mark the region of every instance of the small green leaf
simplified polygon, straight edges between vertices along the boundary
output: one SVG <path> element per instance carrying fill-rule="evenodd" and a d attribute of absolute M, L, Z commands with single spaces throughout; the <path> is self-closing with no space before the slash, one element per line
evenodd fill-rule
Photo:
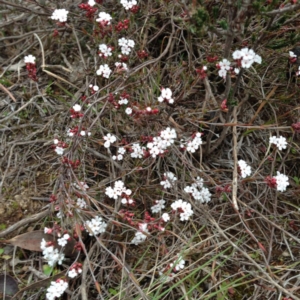
<path fill-rule="evenodd" d="M 4 249 L 2 248 L 0 248 L 0 254 L 1 256 L 4 252 Z"/>
<path fill-rule="evenodd" d="M 43 265 L 43 273 L 48 276 L 50 276 L 53 270 L 53 267 L 52 267 L 48 265 Z"/>

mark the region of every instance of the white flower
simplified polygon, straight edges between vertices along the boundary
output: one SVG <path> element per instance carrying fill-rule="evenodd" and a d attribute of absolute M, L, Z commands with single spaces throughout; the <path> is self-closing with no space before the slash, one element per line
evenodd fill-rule
<path fill-rule="evenodd" d="M 251 167 L 248 165 L 247 164 L 244 160 L 239 160 L 238 163 L 241 173 L 242 178 L 246 178 L 246 177 L 251 175 Z"/>
<path fill-rule="evenodd" d="M 52 281 L 50 286 L 47 290 L 46 297 L 47 300 L 53 300 L 62 296 L 62 295 L 68 287 L 68 283 L 65 281 L 61 279 L 59 279 L 55 281 Z"/>
<path fill-rule="evenodd" d="M 175 262 L 170 264 L 170 267 L 175 269 L 175 271 L 178 271 L 184 268 L 185 266 L 185 262 L 181 256 L 179 254 L 178 257 Z"/>
<path fill-rule="evenodd" d="M 175 211 L 178 209 L 180 209 L 180 213 L 179 213 L 181 222 L 182 221 L 189 220 L 189 218 L 193 215 L 193 211 L 191 205 L 191 204 L 186 202 L 181 199 L 180 199 L 176 201 L 171 205 L 171 208 Z"/>
<path fill-rule="evenodd" d="M 174 142 L 177 137 L 177 133 L 176 133 L 175 129 L 171 129 L 170 127 L 167 127 L 165 130 L 161 131 L 160 136 L 166 143 L 167 146 L 169 146 L 174 143 Z"/>
<path fill-rule="evenodd" d="M 36 57 L 32 55 L 29 55 L 24 57 L 24 62 L 27 63 L 35 64 Z"/>
<path fill-rule="evenodd" d="M 135 0 L 121 0 L 120 2 L 126 10 L 132 9 L 131 8 L 135 5 L 137 5 L 137 1 Z"/>
<path fill-rule="evenodd" d="M 105 65 L 100 65 L 99 69 L 96 72 L 97 75 L 99 76 L 103 76 L 105 78 L 109 78 L 112 71 L 107 64 L 103 64 Z"/>
<path fill-rule="evenodd" d="M 195 183 L 194 183 L 190 186 L 186 186 L 184 189 L 185 192 L 191 194 L 195 200 L 200 202 L 203 203 L 208 203 L 211 199 L 211 195 L 208 189 L 204 187 L 203 186 L 203 179 L 199 177 L 198 176 Z"/>
<path fill-rule="evenodd" d="M 162 217 L 161 217 L 164 222 L 168 222 L 170 219 L 170 217 L 168 213 L 166 213 L 162 214 Z"/>
<path fill-rule="evenodd" d="M 128 67 L 126 63 L 116 62 L 115 65 L 118 69 L 118 71 L 122 71 L 120 70 L 124 71 L 128 71 Z"/>
<path fill-rule="evenodd" d="M 145 234 L 149 233 L 149 232 L 147 228 L 148 225 L 145 223 L 139 223 L 139 232 L 138 230 L 135 234 L 135 236 L 131 242 L 133 244 L 137 245 L 145 241 L 147 237 L 147 235 Z"/>
<path fill-rule="evenodd" d="M 131 115 L 132 113 L 132 108 L 128 107 L 125 109 L 125 112 L 126 114 Z"/>
<path fill-rule="evenodd" d="M 88 5 L 93 6 L 96 4 L 95 0 L 89 0 L 88 3 Z"/>
<path fill-rule="evenodd" d="M 67 244 L 68 240 L 69 238 L 70 240 L 70 235 L 68 234 L 64 234 L 63 237 L 62 237 L 57 240 L 58 242 L 58 246 L 59 244 L 62 248 L 63 247 Z"/>
<path fill-rule="evenodd" d="M 81 198 L 78 198 L 76 202 L 76 204 L 79 208 L 83 209 L 87 208 L 87 205 L 85 200 Z"/>
<path fill-rule="evenodd" d="M 135 236 L 132 240 L 131 243 L 137 245 L 144 242 L 146 239 L 147 237 L 148 236 L 143 233 L 139 231 L 138 230 L 135 234 Z"/>
<path fill-rule="evenodd" d="M 287 142 L 285 137 L 279 136 L 281 137 L 277 138 L 277 146 L 279 150 L 286 149 L 287 145 Z"/>
<path fill-rule="evenodd" d="M 197 132 L 195 136 L 192 140 L 187 143 L 187 147 L 186 148 L 188 152 L 194 153 L 199 147 L 202 144 L 201 133 Z"/>
<path fill-rule="evenodd" d="M 243 68 L 250 68 L 253 63 L 255 62 L 261 64 L 262 60 L 261 56 L 257 55 L 252 49 L 244 48 L 243 49 L 234 51 L 232 55 L 233 57 L 233 59 L 237 60 L 241 59 L 241 64 Z"/>
<path fill-rule="evenodd" d="M 287 176 L 277 171 L 277 176 L 274 176 L 275 180 L 276 178 L 277 190 L 282 192 L 286 191 L 287 186 L 289 185 L 289 181 Z"/>
<path fill-rule="evenodd" d="M 275 136 L 273 136 L 269 138 L 269 143 L 272 144 L 276 144 L 277 142 L 277 137 Z"/>
<path fill-rule="evenodd" d="M 218 71 L 218 75 L 223 78 L 225 79 L 226 75 L 227 75 L 227 71 L 225 69 L 221 69 Z"/>
<path fill-rule="evenodd" d="M 269 141 L 271 144 L 275 144 L 279 150 L 286 149 L 287 145 L 287 143 L 286 138 L 281 136 L 278 138 L 275 136 L 271 136 L 273 137 L 270 137 Z"/>
<path fill-rule="evenodd" d="M 115 160 L 119 160 L 119 161 L 123 159 L 123 155 L 126 153 L 126 149 L 124 147 L 120 147 L 117 152 L 118 155 L 116 156 L 111 157 Z"/>
<path fill-rule="evenodd" d="M 123 193 L 127 195 L 127 196 L 131 195 L 132 191 L 131 190 L 126 188 L 124 184 L 121 180 L 119 180 L 114 183 L 114 187 L 115 188 L 107 187 L 105 193 L 109 198 L 118 199 L 119 196 L 122 196 Z"/>
<path fill-rule="evenodd" d="M 165 200 L 161 199 L 162 200 L 156 200 L 155 203 L 157 203 L 153 206 L 151 208 L 152 213 L 157 213 L 161 212 L 162 209 L 165 208 Z"/>
<path fill-rule="evenodd" d="M 100 44 L 99 47 L 99 49 L 101 53 L 98 55 L 102 56 L 107 57 L 112 55 L 112 48 L 107 46 L 106 44 Z"/>
<path fill-rule="evenodd" d="M 112 18 L 109 14 L 104 12 L 100 12 L 98 16 L 100 17 L 96 19 L 96 21 L 106 25 L 110 25 L 111 23 L 109 22 L 113 19 Z"/>
<path fill-rule="evenodd" d="M 75 104 L 73 107 L 73 110 L 76 112 L 80 112 L 82 108 L 79 104 Z"/>
<path fill-rule="evenodd" d="M 104 143 L 104 147 L 107 148 L 109 148 L 111 144 L 115 142 L 118 139 L 115 136 L 109 133 L 107 135 L 103 137 L 106 142 Z"/>
<path fill-rule="evenodd" d="M 232 55 L 233 59 L 237 60 L 242 58 L 242 52 L 239 50 L 235 50 Z"/>
<path fill-rule="evenodd" d="M 162 88 L 161 90 L 161 94 L 158 98 L 158 101 L 161 102 L 165 101 L 171 104 L 175 103 L 174 102 L 174 99 L 172 97 L 172 90 L 171 92 L 170 88 Z"/>
<path fill-rule="evenodd" d="M 121 51 L 123 55 L 128 55 L 131 51 L 135 44 L 135 42 L 133 40 L 127 39 L 123 37 L 122 38 L 118 40 L 118 44 L 121 48 Z"/>
<path fill-rule="evenodd" d="M 67 16 L 69 12 L 65 9 L 55 9 L 50 18 L 54 20 L 56 20 L 60 22 L 62 22 L 62 23 L 67 21 Z"/>
<path fill-rule="evenodd" d="M 226 59 L 225 58 L 220 62 L 218 64 L 220 69 L 222 69 L 228 71 L 230 70 L 230 62 Z"/>
<path fill-rule="evenodd" d="M 164 173 L 164 176 L 165 180 L 160 182 L 160 183 L 165 189 L 170 188 L 171 188 L 173 183 L 177 180 L 177 177 L 171 172 L 166 172 L 168 173 Z"/>
<path fill-rule="evenodd" d="M 54 151 L 59 155 L 63 155 L 65 149 L 61 147 L 56 146 L 55 150 Z"/>
<path fill-rule="evenodd" d="M 97 216 L 96 217 L 90 220 L 85 222 L 85 227 L 90 236 L 95 235 L 97 235 L 101 233 L 105 232 L 107 225 L 103 220 L 101 217 Z"/>
<path fill-rule="evenodd" d="M 121 97 L 119 101 L 117 102 L 121 105 L 127 105 L 128 103 L 128 99 L 124 98 Z"/>
<path fill-rule="evenodd" d="M 141 147 L 138 143 L 136 143 L 131 146 L 131 151 L 132 151 L 130 155 L 133 158 L 143 158 L 145 147 Z"/>
<path fill-rule="evenodd" d="M 239 74 L 240 70 L 241 69 L 235 68 L 234 70 L 235 74 Z"/>
<path fill-rule="evenodd" d="M 49 266 L 54 266 L 56 263 L 61 264 L 64 259 L 64 254 L 59 252 L 58 249 L 54 249 L 54 246 L 47 246 L 47 242 L 43 239 L 42 238 L 41 245 L 42 246 L 40 246 L 43 252 L 43 257 L 47 262 Z"/>

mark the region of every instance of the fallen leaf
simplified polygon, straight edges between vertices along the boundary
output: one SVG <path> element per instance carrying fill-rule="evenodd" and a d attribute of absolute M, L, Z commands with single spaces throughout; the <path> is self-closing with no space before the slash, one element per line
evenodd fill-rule
<path fill-rule="evenodd" d="M 13 239 L 2 241 L 2 242 L 17 246 L 23 249 L 40 252 L 42 252 L 42 251 L 40 247 L 42 239 L 44 239 L 48 242 L 50 241 L 54 241 L 55 243 L 55 237 L 51 235 L 47 234 L 46 234 L 42 231 L 32 231 L 17 236 L 12 238 Z"/>
<path fill-rule="evenodd" d="M 49 234 L 45 234 L 43 231 L 39 230 L 37 231 L 33 231 L 22 234 L 12 238 L 13 239 L 7 240 L 1 241 L 1 242 L 9 244 L 20 247 L 20 248 L 33 251 L 42 252 L 41 248 L 40 247 L 42 239 L 45 239 L 46 242 L 50 242 L 50 241 L 54 242 L 54 247 L 59 249 L 60 251 L 61 247 L 58 245 L 57 240 L 58 238 L 54 236 Z M 76 242 L 72 237 L 71 239 L 64 248 L 63 252 L 64 252 L 65 256 L 73 258 L 77 256 L 79 252 L 79 251 L 74 249 Z"/>
<path fill-rule="evenodd" d="M 4 298 L 9 299 L 11 299 L 6 296 L 12 296 L 16 294 L 19 290 L 17 282 L 14 278 L 9 275 L 3 274 L 1 274 L 0 277 L 0 293 L 4 295 L 5 292 L 6 297 Z"/>

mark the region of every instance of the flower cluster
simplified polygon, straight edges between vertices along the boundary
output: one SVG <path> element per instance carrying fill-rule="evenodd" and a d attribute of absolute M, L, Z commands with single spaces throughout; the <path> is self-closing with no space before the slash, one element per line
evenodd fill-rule
<path fill-rule="evenodd" d="M 57 279 L 56 281 L 52 281 L 50 286 L 47 290 L 46 297 L 47 300 L 53 300 L 62 296 L 62 295 L 68 287 L 68 283 L 62 279 Z"/>
<path fill-rule="evenodd" d="M 101 217 L 97 216 L 96 217 L 90 220 L 85 222 L 85 227 L 90 236 L 95 235 L 95 236 L 101 233 L 105 232 L 107 225 L 103 220 Z"/>
<path fill-rule="evenodd" d="M 26 65 L 26 68 L 28 73 L 28 77 L 34 81 L 37 81 L 37 77 L 36 75 L 37 71 L 35 62 L 36 58 L 36 57 L 32 55 L 29 55 L 24 57 L 24 61 Z"/>
<path fill-rule="evenodd" d="M 107 135 L 103 137 L 105 141 L 104 146 L 105 148 L 109 148 L 110 147 L 112 143 L 116 142 L 117 138 L 113 135 L 109 133 Z"/>
<path fill-rule="evenodd" d="M 182 221 L 189 220 L 189 218 L 193 215 L 193 211 L 190 203 L 186 202 L 181 199 L 178 200 L 171 204 L 171 208 L 175 211 L 178 211 L 180 216 L 180 220 Z"/>
<path fill-rule="evenodd" d="M 165 203 L 166 201 L 162 199 L 160 200 L 156 200 L 155 203 L 157 203 L 153 206 L 151 208 L 152 213 L 157 213 L 161 212 L 162 209 L 165 208 Z"/>
<path fill-rule="evenodd" d="M 170 217 L 168 213 L 163 213 L 161 217 L 161 218 L 164 222 L 168 222 L 170 219 Z"/>
<path fill-rule="evenodd" d="M 185 192 L 191 194 L 196 201 L 200 201 L 202 203 L 208 203 L 211 199 L 211 195 L 208 189 L 203 186 L 203 179 L 199 177 L 198 176 L 195 183 L 194 183 L 190 186 L 186 186 L 184 189 Z"/>
<path fill-rule="evenodd" d="M 229 71 L 231 69 L 230 64 L 230 62 L 226 59 L 225 58 L 216 65 L 219 70 L 218 72 L 219 76 L 223 78 L 224 80 L 226 77 L 227 71 Z"/>
<path fill-rule="evenodd" d="M 281 136 L 278 138 L 275 136 L 271 136 L 269 140 L 270 144 L 275 144 L 279 150 L 286 149 L 287 145 L 286 138 Z"/>
<path fill-rule="evenodd" d="M 65 23 L 67 21 L 67 17 L 69 12 L 65 9 L 55 9 L 50 18 L 54 20 L 58 21 L 62 23 Z"/>
<path fill-rule="evenodd" d="M 90 84 L 89 86 L 90 90 L 90 91 L 92 95 L 99 91 L 99 86 Z"/>
<path fill-rule="evenodd" d="M 192 139 L 185 144 L 182 140 L 181 142 L 182 142 L 180 146 L 182 149 L 186 149 L 188 152 L 195 153 L 195 151 L 199 149 L 199 148 L 202 143 L 201 134 L 202 133 L 198 132 L 194 134 L 193 133 Z"/>
<path fill-rule="evenodd" d="M 165 189 L 170 188 L 172 187 L 174 183 L 177 179 L 177 177 L 171 172 L 166 172 L 168 173 L 164 173 L 164 180 L 159 183 L 165 188 Z"/>
<path fill-rule="evenodd" d="M 87 205 L 85 200 L 81 198 L 79 198 L 76 200 L 76 204 L 80 209 L 84 209 L 87 208 Z"/>
<path fill-rule="evenodd" d="M 114 183 L 114 188 L 110 187 L 107 187 L 105 193 L 109 198 L 112 198 L 116 200 L 119 198 L 117 197 L 128 195 L 126 196 L 130 196 L 132 193 L 132 191 L 131 190 L 126 188 L 124 182 L 120 180 L 119 180 Z"/>
<path fill-rule="evenodd" d="M 80 274 L 82 273 L 82 264 L 77 262 L 73 264 L 69 269 L 68 273 L 68 277 L 73 278 L 74 278 Z"/>
<path fill-rule="evenodd" d="M 121 48 L 121 51 L 123 55 L 129 55 L 132 50 L 132 49 L 135 45 L 135 42 L 133 40 L 127 39 L 123 37 L 124 38 L 122 38 L 118 40 L 118 44 Z"/>
<path fill-rule="evenodd" d="M 135 233 L 135 237 L 132 239 L 131 243 L 137 245 L 143 243 L 146 239 L 149 232 L 146 223 L 140 223 L 139 226 L 139 230 Z"/>
<path fill-rule="evenodd" d="M 103 26 L 106 26 L 111 24 L 112 17 L 110 16 L 111 15 L 105 12 L 100 12 L 98 16 L 100 16 L 95 20 L 98 22 Z"/>
<path fill-rule="evenodd" d="M 172 97 L 172 92 L 170 88 L 162 88 L 161 91 L 161 95 L 158 97 L 158 101 L 161 102 L 166 102 L 170 104 L 173 104 L 174 103 L 174 99 Z"/>
<path fill-rule="evenodd" d="M 175 129 L 171 129 L 170 126 L 163 131 L 161 131 L 160 136 L 156 137 L 154 137 L 152 142 L 147 143 L 147 148 L 151 150 L 149 150 L 150 155 L 154 158 L 159 155 L 163 154 L 169 146 L 173 144 L 177 135 Z"/>
<path fill-rule="evenodd" d="M 53 147 L 55 152 L 59 155 L 63 155 L 65 148 L 69 147 L 68 146 L 67 144 L 63 142 L 58 140 L 59 139 L 54 139 L 53 143 L 54 141 L 54 143 Z"/>
<path fill-rule="evenodd" d="M 135 0 L 121 0 L 120 2 L 126 10 L 128 10 L 132 8 L 136 5 L 137 5 L 137 1 Z"/>
<path fill-rule="evenodd" d="M 242 48 L 244 49 L 234 51 L 232 55 L 233 59 L 237 60 L 238 62 L 238 66 L 240 66 L 243 68 L 250 68 L 254 62 L 261 64 L 262 60 L 261 56 L 257 55 L 252 49 L 246 48 Z"/>
<path fill-rule="evenodd" d="M 146 147 L 139 146 L 141 145 L 137 143 L 135 143 L 131 146 L 130 150 L 131 154 L 129 155 L 133 158 L 142 158 L 144 155 L 144 151 L 146 151 Z"/>
<path fill-rule="evenodd" d="M 239 160 L 238 163 L 239 169 L 241 173 L 242 178 L 246 178 L 246 177 L 251 175 L 251 167 L 248 165 L 247 164 L 244 160 Z"/>
<path fill-rule="evenodd" d="M 117 155 L 113 155 L 112 158 L 114 160 L 119 160 L 119 161 L 123 160 L 124 154 L 126 153 L 126 149 L 124 147 L 120 147 L 117 152 Z"/>
<path fill-rule="evenodd" d="M 289 181 L 287 176 L 277 171 L 277 176 L 274 176 L 275 180 L 276 178 L 276 183 L 277 191 L 281 191 L 282 192 L 286 191 L 287 186 L 289 185 Z"/>
<path fill-rule="evenodd" d="M 107 64 L 103 64 L 105 65 L 100 65 L 99 69 L 96 72 L 97 75 L 100 76 L 101 76 L 108 79 L 109 78 L 112 71 Z"/>
<path fill-rule="evenodd" d="M 81 112 L 82 106 L 78 104 L 75 104 L 70 110 L 71 118 L 73 118 L 74 119 L 83 117 L 83 113 Z"/>
<path fill-rule="evenodd" d="M 267 176 L 265 179 L 265 181 L 269 187 L 273 188 L 277 188 L 277 192 L 278 191 L 284 192 L 289 184 L 288 178 L 286 175 L 282 174 L 281 173 L 277 171 L 277 176 L 271 177 L 272 176 Z"/>
<path fill-rule="evenodd" d="M 41 249 L 43 252 L 44 259 L 46 260 L 49 266 L 54 266 L 57 262 L 60 266 L 65 257 L 64 254 L 59 252 L 59 250 L 54 248 L 53 242 L 46 242 L 45 239 L 42 239 L 41 244 Z"/>
<path fill-rule="evenodd" d="M 126 63 L 122 62 L 115 62 L 116 70 L 117 73 L 122 73 L 120 72 L 128 71 L 128 67 Z"/>
<path fill-rule="evenodd" d="M 105 44 L 100 44 L 99 47 L 99 56 L 104 58 L 108 58 L 107 57 L 112 55 L 112 53 L 113 47 L 108 46 Z"/>
<path fill-rule="evenodd" d="M 174 272 L 178 271 L 182 269 L 184 269 L 185 265 L 185 261 L 182 257 L 181 255 L 178 255 L 176 260 L 174 261 L 175 262 L 170 264 L 170 268 L 172 268 Z"/>
<path fill-rule="evenodd" d="M 64 234 L 62 237 L 57 240 L 58 242 L 58 246 L 59 244 L 62 248 L 63 247 L 67 244 L 70 239 L 70 235 L 68 234 Z"/>

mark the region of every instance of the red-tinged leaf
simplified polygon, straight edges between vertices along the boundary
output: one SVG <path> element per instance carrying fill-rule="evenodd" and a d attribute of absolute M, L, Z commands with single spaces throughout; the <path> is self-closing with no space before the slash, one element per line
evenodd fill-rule
<path fill-rule="evenodd" d="M 258 241 L 258 245 L 260 249 L 266 253 L 267 252 L 264 246 L 259 242 Z"/>
<path fill-rule="evenodd" d="M 5 299 L 10 299 L 9 295 L 10 296 L 11 296 L 15 295 L 18 291 L 19 290 L 17 282 L 14 278 L 10 276 L 5 274 L 1 274 L 0 277 L 0 294 L 3 294 L 3 296 L 5 291 L 5 297 L 2 298 Z"/>
<path fill-rule="evenodd" d="M 99 284 L 96 280 L 95 285 L 97 290 L 100 295 L 101 293 L 101 289 Z"/>
<path fill-rule="evenodd" d="M 55 238 L 51 235 L 46 234 L 42 231 L 38 230 L 40 231 L 34 231 L 25 233 L 21 235 L 19 235 L 9 240 L 3 241 L 4 242 L 12 245 L 17 246 L 23 249 L 34 251 L 42 252 L 41 248 L 40 247 L 42 239 L 44 239 L 48 242 L 51 241 L 55 241 Z"/>

